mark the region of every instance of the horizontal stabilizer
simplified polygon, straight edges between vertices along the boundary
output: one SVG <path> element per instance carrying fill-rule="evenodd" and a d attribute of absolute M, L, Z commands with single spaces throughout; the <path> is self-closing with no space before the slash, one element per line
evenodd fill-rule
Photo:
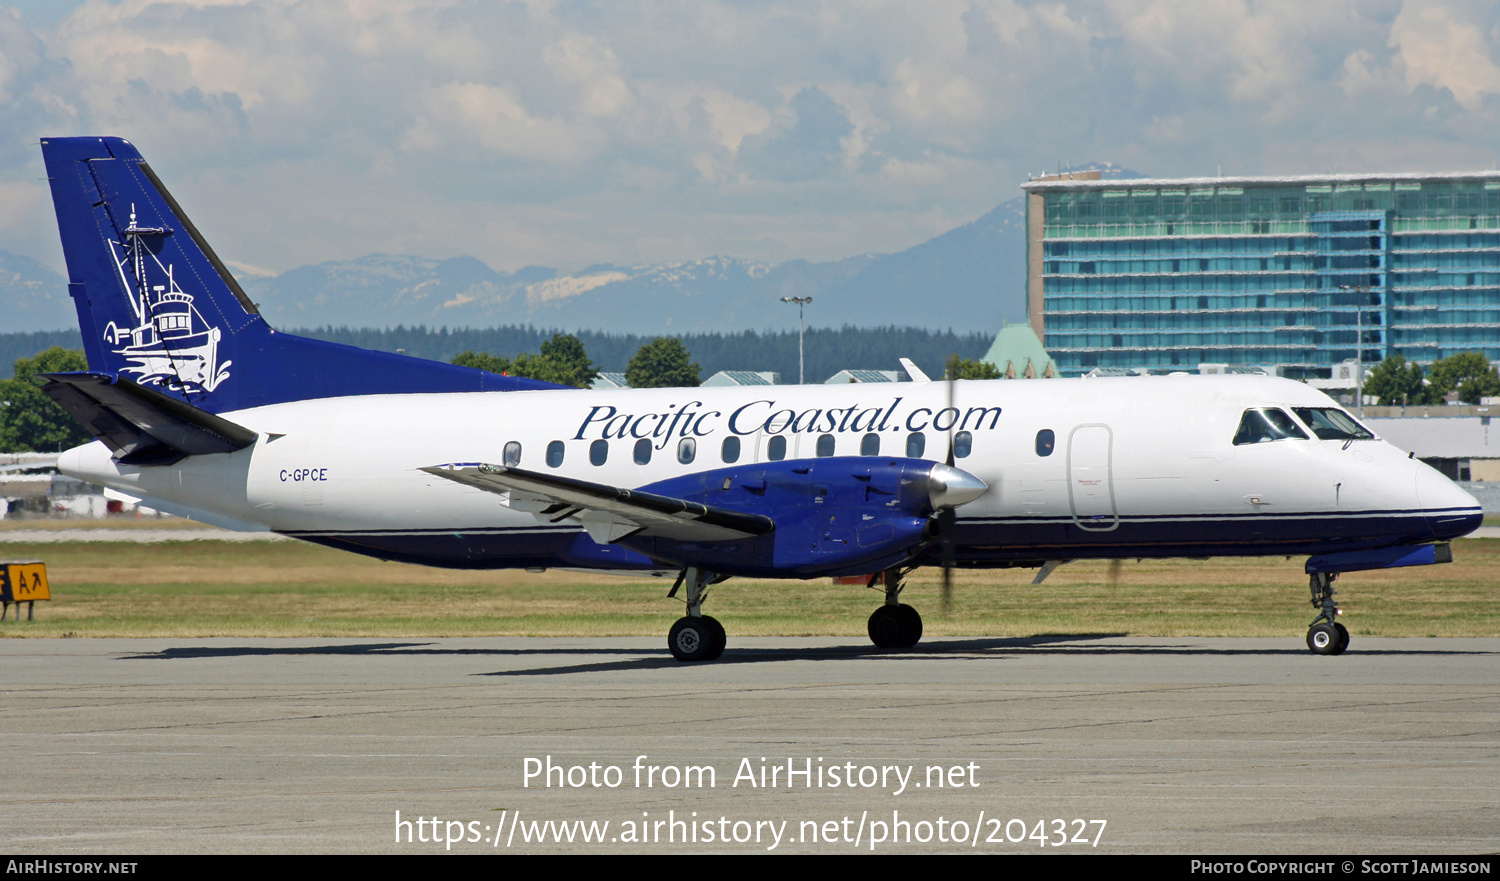
<path fill-rule="evenodd" d="M 631 489 L 621 488 L 498 465 L 467 463 L 422 468 L 427 473 L 500 495 L 504 503 L 515 509 L 528 511 L 548 523 L 570 518 L 581 523 L 595 541 L 605 544 L 642 533 L 686 541 L 720 541 L 750 538 L 771 532 L 776 526 L 770 518 Z"/>
<path fill-rule="evenodd" d="M 168 465 L 187 456 L 234 452 L 253 444 L 258 433 L 124 377 L 97 373 L 80 372 L 42 375 L 48 382 L 41 388 L 112 452 L 119 463 L 134 465 Z"/>

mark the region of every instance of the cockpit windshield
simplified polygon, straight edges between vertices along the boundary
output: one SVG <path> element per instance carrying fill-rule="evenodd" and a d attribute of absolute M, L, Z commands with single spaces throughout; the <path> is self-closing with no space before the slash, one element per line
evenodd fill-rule
<path fill-rule="evenodd" d="M 1374 439 L 1374 435 L 1342 410 L 1331 408 L 1292 408 L 1297 416 L 1310 427 L 1318 438 L 1325 440 L 1363 440 Z"/>
<path fill-rule="evenodd" d="M 1307 440 L 1308 436 L 1284 410 L 1273 408 L 1259 408 L 1245 411 L 1233 441 L 1234 445 L 1242 445 L 1268 442 L 1291 438 Z"/>

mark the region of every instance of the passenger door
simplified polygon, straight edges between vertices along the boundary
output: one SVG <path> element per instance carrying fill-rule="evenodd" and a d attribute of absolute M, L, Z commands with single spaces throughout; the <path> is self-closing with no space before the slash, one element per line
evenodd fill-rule
<path fill-rule="evenodd" d="M 1091 531 L 1109 531 L 1119 526 L 1113 493 L 1111 468 L 1112 446 L 1112 430 L 1102 423 L 1076 426 L 1068 437 L 1069 501 L 1075 524 L 1083 529 Z"/>

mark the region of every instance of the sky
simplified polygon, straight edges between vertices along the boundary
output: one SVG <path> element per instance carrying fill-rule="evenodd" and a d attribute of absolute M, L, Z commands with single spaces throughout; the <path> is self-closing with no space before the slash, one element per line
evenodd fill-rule
<path fill-rule="evenodd" d="M 1462 0 L 1203 0 L 827 2 L 598 2 L 459 0 L 0 0 L 0 248 L 62 266 L 37 140 L 46 135 L 117 135 L 133 141 L 222 256 L 244 272 L 271 272 L 377 252 L 442 258 L 472 254 L 501 272 L 538 264 L 573 272 L 591 263 L 666 263 L 719 255 L 766 261 L 827 260 L 912 247 L 1014 198 L 1027 178 L 1068 164 L 1105 161 L 1155 177 L 1490 169 L 1500 164 L 1500 4 Z"/>

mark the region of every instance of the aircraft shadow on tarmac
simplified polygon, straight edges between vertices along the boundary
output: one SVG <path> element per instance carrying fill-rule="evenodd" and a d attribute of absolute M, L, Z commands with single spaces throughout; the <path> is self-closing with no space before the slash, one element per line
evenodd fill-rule
<path fill-rule="evenodd" d="M 907 662 L 1026 655 L 1231 657 L 1238 656 L 1306 656 L 1300 639 L 1262 648 L 1224 645 L 1218 640 L 1181 645 L 1098 642 L 1127 637 L 1124 633 L 1081 633 L 1012 638 L 933 639 L 908 649 L 895 650 L 866 645 L 763 647 L 729 648 L 719 660 L 704 664 L 681 664 L 656 647 L 590 647 L 571 642 L 561 646 L 544 639 L 523 648 L 478 648 L 446 647 L 430 642 L 394 642 L 299 646 L 197 646 L 168 648 L 155 652 L 122 655 L 117 660 L 182 660 L 266 656 L 346 655 L 355 656 L 469 655 L 543 659 L 552 656 L 565 656 L 581 662 L 498 671 L 476 675 L 515 677 L 670 668 L 685 670 L 708 670 L 728 664 L 758 664 L 794 661 L 841 661 L 867 659 Z M 1487 655 L 1493 652 L 1367 648 L 1348 654 L 1376 656 Z"/>

